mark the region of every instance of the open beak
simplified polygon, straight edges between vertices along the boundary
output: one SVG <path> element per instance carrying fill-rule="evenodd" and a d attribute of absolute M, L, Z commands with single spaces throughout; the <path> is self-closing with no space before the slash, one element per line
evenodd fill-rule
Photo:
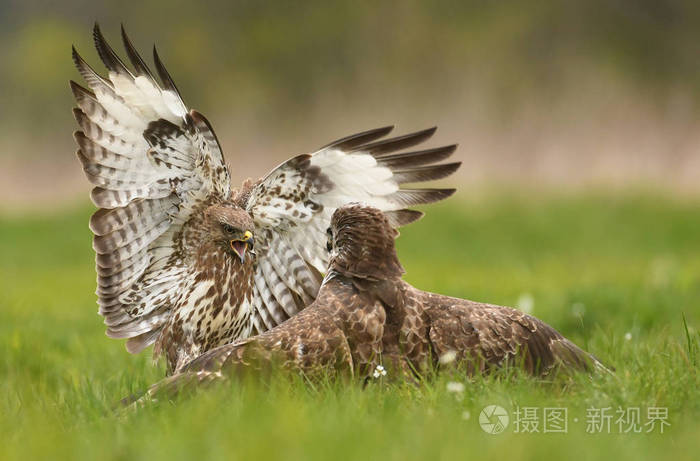
<path fill-rule="evenodd" d="M 249 249 L 252 250 L 254 245 L 254 241 L 252 233 L 250 231 L 246 231 L 242 239 L 231 240 L 230 245 L 233 251 L 237 254 L 240 259 L 241 263 L 245 263 L 247 253 Z"/>

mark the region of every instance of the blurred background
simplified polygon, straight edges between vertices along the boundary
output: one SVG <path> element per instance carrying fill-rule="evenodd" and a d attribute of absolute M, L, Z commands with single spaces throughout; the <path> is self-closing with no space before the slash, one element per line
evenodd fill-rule
<path fill-rule="evenodd" d="M 249 0 L 66 1 L 0 0 L 0 443 L 10 459 L 217 459 L 264 459 L 275 453 L 284 459 L 326 459 L 330 451 L 340 457 L 395 459 L 456 459 L 477 449 L 495 459 L 546 459 L 604 452 L 616 459 L 646 459 L 656 454 L 678 461 L 692 456 L 700 431 L 700 91 L 700 2 L 696 0 L 514 0 L 298 2 Z M 393 123 L 399 134 L 439 125 L 430 146 L 461 144 L 452 159 L 464 162 L 460 171 L 439 183 L 459 188 L 454 198 L 426 207 L 423 221 L 403 228 L 396 245 L 409 282 L 425 290 L 513 307 L 537 316 L 617 369 L 615 380 L 580 380 L 563 388 L 534 381 L 469 383 L 467 398 L 457 404 L 443 382 L 399 390 L 313 392 L 274 390 L 232 392 L 227 400 L 197 400 L 182 406 L 164 406 L 117 422 L 111 417 L 117 399 L 145 388 L 164 375 L 164 363 L 153 366 L 150 350 L 134 357 L 124 350 L 124 341 L 107 339 L 96 307 L 94 258 L 88 221 L 95 208 L 88 200 L 90 188 L 77 158 L 69 79 L 81 80 L 71 61 L 71 44 L 99 71 L 105 73 L 91 42 L 94 21 L 121 55 L 120 22 L 149 63 L 154 42 L 188 105 L 209 117 L 221 142 L 236 186 L 247 177 L 260 177 L 283 160 L 352 133 Z M 494 438 L 476 425 L 481 407 L 498 402 L 510 409 L 516 406 L 571 407 L 570 416 L 586 414 L 586 407 L 667 407 L 672 417 L 668 436 L 595 437 L 572 425 L 572 436 Z"/>
<path fill-rule="evenodd" d="M 615 0 L 401 2 L 167 1 L 120 2 L 1 0 L 0 13 L 0 210 L 11 212 L 85 202 L 89 188 L 74 154 L 72 100 L 67 80 L 81 80 L 70 59 L 71 43 L 97 69 L 103 71 L 91 42 L 92 22 L 99 21 L 107 38 L 121 51 L 119 26 L 122 22 L 142 54 L 149 59 L 154 42 L 187 103 L 211 119 L 233 170 L 234 181 L 259 176 L 292 154 L 311 151 L 340 136 L 385 124 L 396 124 L 398 133 L 439 125 L 434 143 L 460 143 L 457 157 L 465 163 L 456 179 L 463 195 L 482 189 L 517 188 L 659 189 L 685 195 L 700 192 L 700 3 L 695 1 Z"/>

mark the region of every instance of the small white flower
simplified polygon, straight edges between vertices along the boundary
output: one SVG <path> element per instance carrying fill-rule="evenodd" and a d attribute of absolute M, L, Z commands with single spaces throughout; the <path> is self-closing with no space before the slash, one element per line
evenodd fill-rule
<path fill-rule="evenodd" d="M 469 420 L 471 415 L 469 411 L 463 411 L 462 414 L 462 419 L 465 420 Z"/>
<path fill-rule="evenodd" d="M 631 332 L 627 332 L 624 336 L 624 338 L 626 341 L 630 341 L 632 339 L 632 335 Z"/>
<path fill-rule="evenodd" d="M 534 307 L 534 300 L 533 296 L 529 293 L 522 293 L 519 297 L 516 303 L 516 307 L 523 312 L 527 314 L 532 314 Z"/>
<path fill-rule="evenodd" d="M 463 384 L 464 383 L 451 381 L 447 383 L 446 388 L 448 392 L 461 394 L 462 393 L 463 393 L 465 389 L 465 385 Z"/>
<path fill-rule="evenodd" d="M 377 365 L 373 373 L 373 377 L 376 379 L 387 375 L 387 371 L 385 369 L 382 365 Z"/>
<path fill-rule="evenodd" d="M 452 350 L 449 350 L 443 354 L 439 357 L 439 363 L 444 365 L 447 364 L 451 363 L 455 360 L 457 355 L 456 351 Z"/>

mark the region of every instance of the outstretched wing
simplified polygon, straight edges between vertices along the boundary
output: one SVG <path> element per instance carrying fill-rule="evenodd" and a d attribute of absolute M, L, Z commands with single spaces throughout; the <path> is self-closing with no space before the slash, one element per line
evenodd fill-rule
<path fill-rule="evenodd" d="M 134 70 L 129 70 L 104 39 L 99 27 L 95 24 L 94 39 L 98 53 L 108 71 L 108 79 L 99 75 L 73 50 L 73 59 L 89 89 L 70 81 L 78 106 L 73 112 L 81 129 L 74 134 L 79 147 L 77 153 L 89 181 L 95 185 L 90 197 L 99 209 L 91 218 L 90 227 L 94 234 L 98 280 L 99 313 L 104 316 L 108 335 L 115 338 L 131 338 L 126 344 L 130 352 L 137 352 L 153 342 L 168 316 L 171 303 L 188 279 L 187 249 L 182 240 L 182 231 L 194 209 L 209 201 L 229 198 L 230 180 L 218 142 L 206 119 L 195 111 L 188 111 L 178 91 L 154 49 L 154 59 L 161 84 L 135 50 L 122 27 L 122 38 Z"/>
<path fill-rule="evenodd" d="M 257 226 L 256 235 L 257 267 L 255 277 L 255 326 L 258 332 L 268 330 L 295 314 L 315 298 L 319 290 L 320 273 L 324 272 L 328 263 L 327 234 L 331 216 L 335 209 L 350 202 L 362 202 L 388 212 L 393 225 L 397 227 L 418 220 L 423 214 L 405 207 L 439 201 L 451 195 L 455 189 L 422 189 L 400 188 L 404 184 L 440 179 L 455 172 L 461 163 L 436 164 L 452 155 L 455 145 L 411 152 L 398 153 L 423 142 L 434 134 L 435 128 L 389 139 L 379 140 L 391 131 L 393 127 L 385 127 L 353 135 L 334 142 L 311 154 L 298 155 L 276 168 L 252 190 L 246 207 Z"/>
<path fill-rule="evenodd" d="M 506 360 L 510 360 L 523 367 L 532 374 L 544 375 L 557 366 L 562 365 L 566 368 L 589 371 L 595 368 L 606 369 L 595 357 L 579 348 L 550 326 L 536 318 L 511 308 L 460 300 L 428 294 L 428 303 L 436 299 L 443 301 L 428 312 L 431 319 L 430 340 L 438 358 L 449 353 L 456 353 L 459 359 L 468 361 L 472 372 L 480 372 L 489 367 L 503 364 Z"/>

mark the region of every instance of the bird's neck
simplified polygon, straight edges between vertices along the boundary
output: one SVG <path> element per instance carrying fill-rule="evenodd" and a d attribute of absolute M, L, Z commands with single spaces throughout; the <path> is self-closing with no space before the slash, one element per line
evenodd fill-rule
<path fill-rule="evenodd" d="M 388 277 L 383 279 L 375 279 L 350 275 L 344 272 L 334 270 L 330 270 L 324 279 L 318 297 L 320 298 L 326 293 L 333 293 L 339 290 L 349 290 L 361 296 L 366 296 L 381 301 L 389 312 L 402 307 L 404 303 L 403 299 L 404 295 L 404 283 L 399 276 Z"/>

